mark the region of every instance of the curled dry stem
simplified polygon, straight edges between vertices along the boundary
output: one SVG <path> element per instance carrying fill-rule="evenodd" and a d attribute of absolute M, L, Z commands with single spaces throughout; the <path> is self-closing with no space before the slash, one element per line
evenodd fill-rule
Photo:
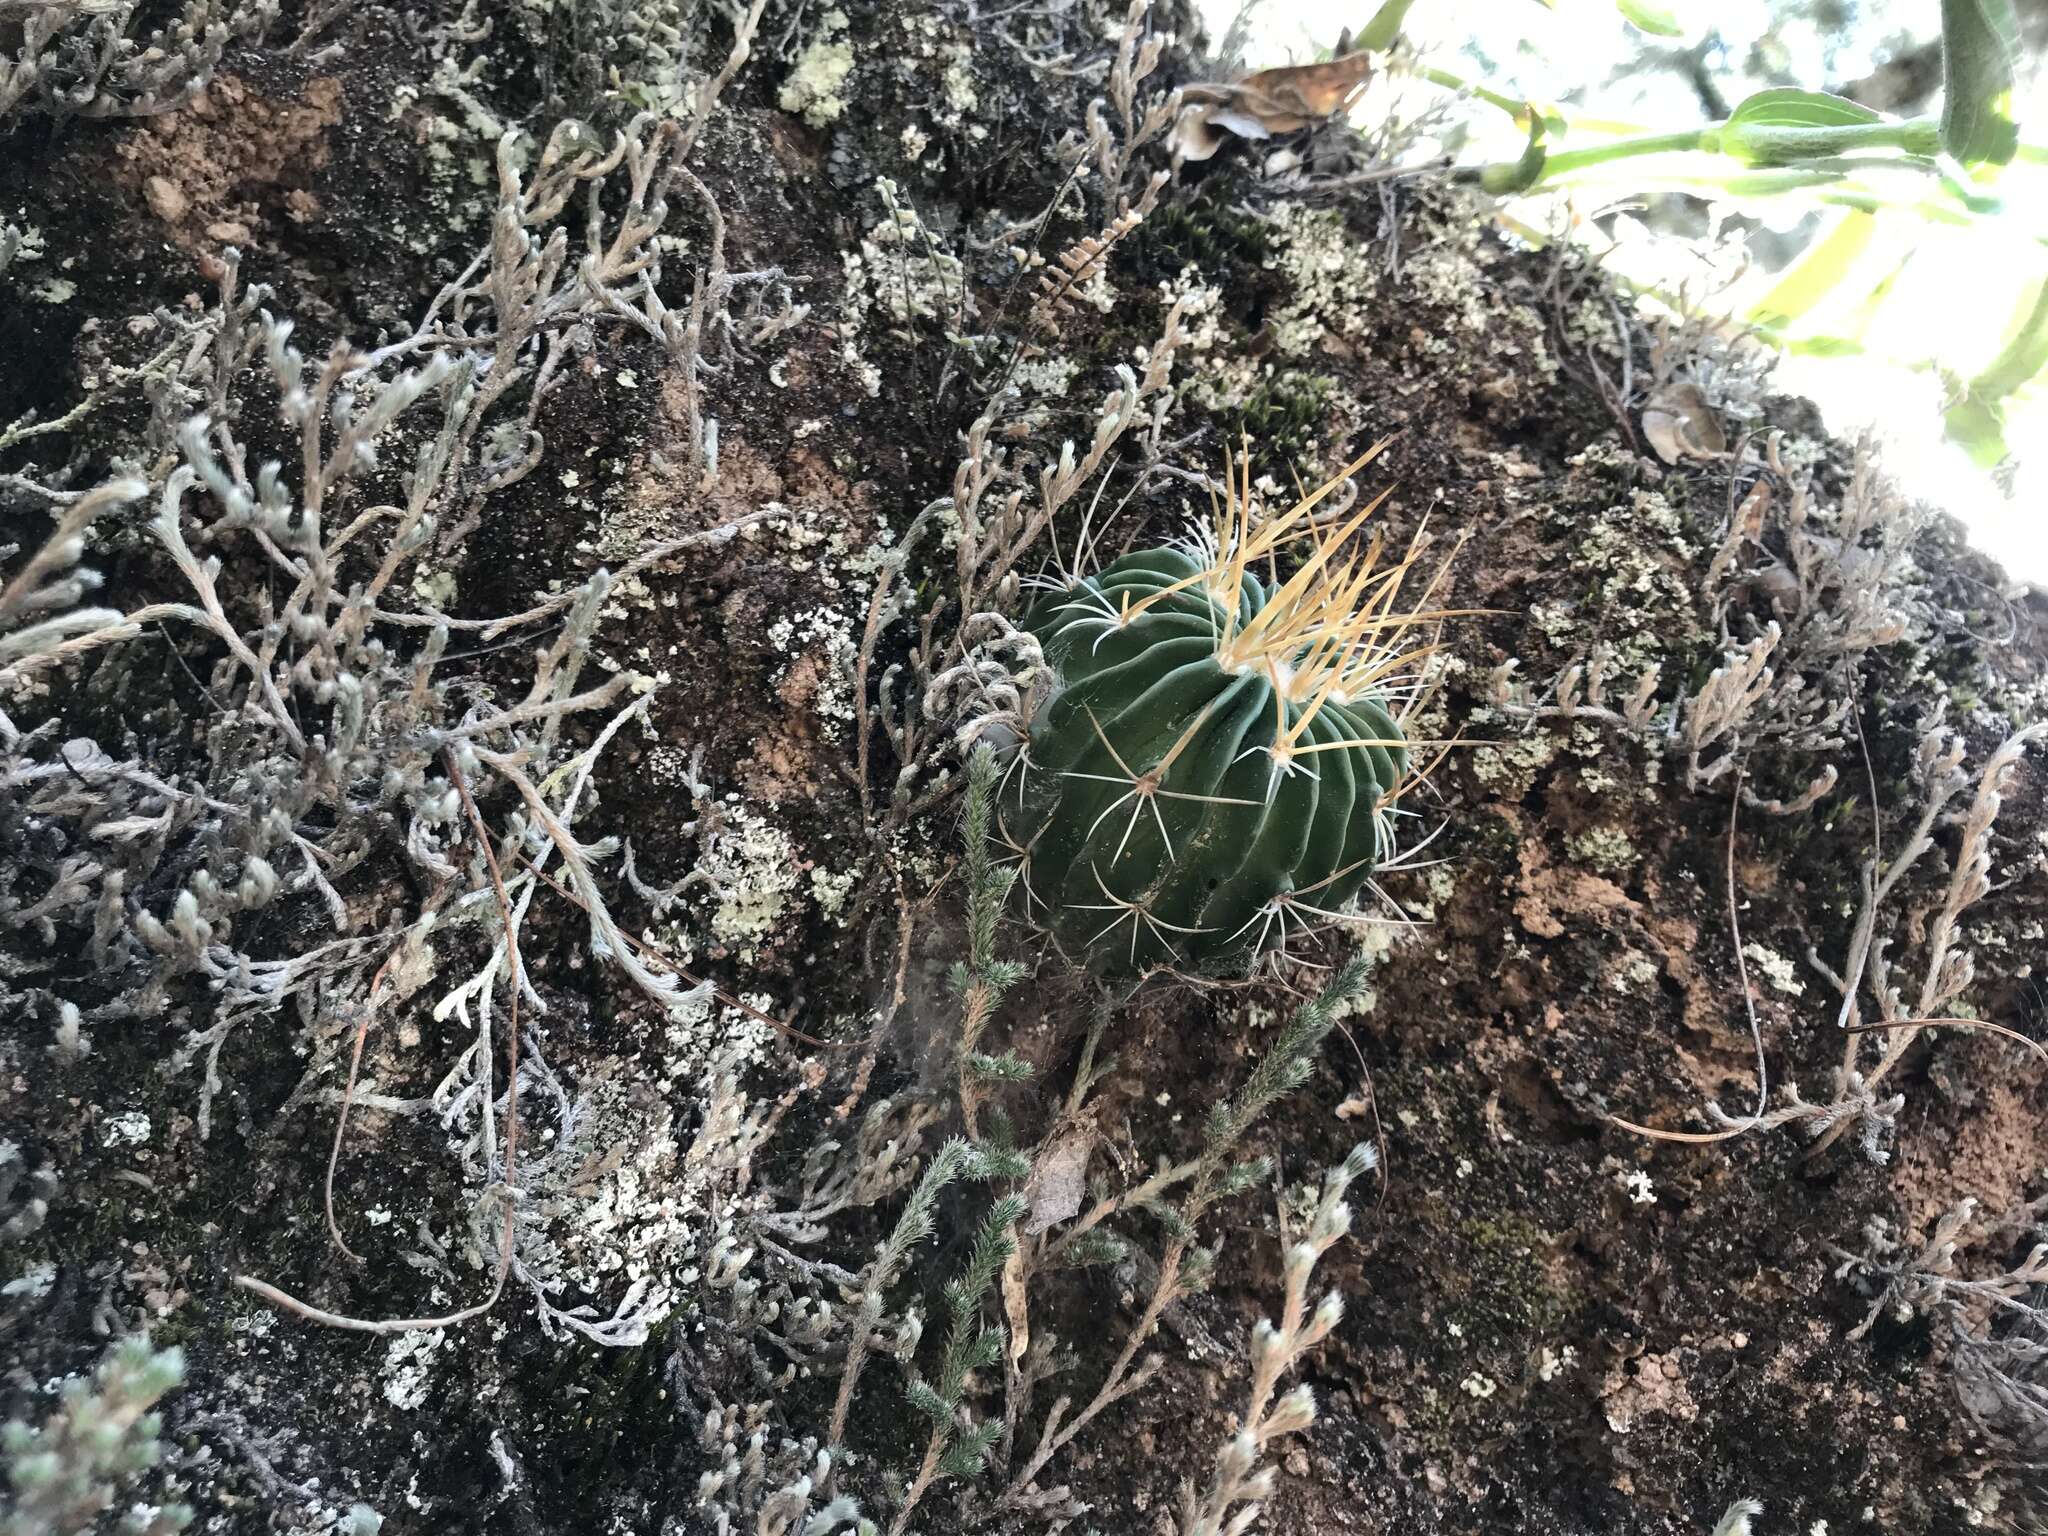
<path fill-rule="evenodd" d="M 434 1318 L 362 1319 L 317 1308 L 264 1281 L 245 1275 L 234 1276 L 234 1285 L 310 1321 L 338 1329 L 383 1335 L 451 1327 L 489 1313 L 503 1292 L 513 1261 L 517 1219 L 518 1071 L 518 1007 L 521 971 L 516 925 L 493 846 L 452 747 L 444 749 L 443 760 L 481 846 L 500 913 L 508 961 L 507 1056 L 508 1081 L 504 1133 L 504 1176 L 499 1194 L 505 1209 L 493 1286 L 484 1300 L 460 1311 Z M 338 1157 L 349 1104 L 345 1094 L 329 1167 L 327 1218 L 332 1236 L 344 1253 L 349 1253 L 334 1222 L 331 1194 L 333 1159 Z M 355 1059 L 359 1061 L 363 1036 L 385 968 L 380 969 L 359 1027 Z M 353 1091 L 356 1065 L 352 1061 L 349 1092 Z"/>

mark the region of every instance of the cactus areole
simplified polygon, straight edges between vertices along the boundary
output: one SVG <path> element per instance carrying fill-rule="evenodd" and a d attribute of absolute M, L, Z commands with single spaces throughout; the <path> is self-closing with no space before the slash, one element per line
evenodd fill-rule
<path fill-rule="evenodd" d="M 1300 929 L 1339 917 L 1391 850 L 1390 802 L 1409 773 L 1409 749 L 1388 691 L 1402 687 L 1401 667 L 1426 651 L 1399 654 L 1398 634 L 1419 616 L 1390 613 L 1403 569 L 1376 567 L 1377 550 L 1335 569 L 1336 538 L 1321 538 L 1311 559 L 1289 580 L 1263 580 L 1247 568 L 1286 533 L 1251 534 L 1247 516 L 1212 539 L 1130 554 L 1044 598 L 1026 619 L 1056 677 L 1032 720 L 1025 750 L 999 794 L 997 833 L 1019 862 L 1022 900 L 1071 957 L 1106 975 L 1166 968 L 1207 974 L 1241 973 Z"/>

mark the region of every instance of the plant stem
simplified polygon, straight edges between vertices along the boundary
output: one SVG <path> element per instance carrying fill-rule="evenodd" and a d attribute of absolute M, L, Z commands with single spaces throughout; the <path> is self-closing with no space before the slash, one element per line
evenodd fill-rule
<path fill-rule="evenodd" d="M 1045 1250 L 1046 1258 L 1054 1257 L 1068 1248 L 1072 1241 L 1120 1211 L 1151 1200 L 1199 1171 L 1203 1165 L 1201 1159 L 1197 1158 L 1163 1169 L 1142 1183 L 1119 1194 L 1104 1197 L 1084 1215 L 1050 1241 Z"/>
<path fill-rule="evenodd" d="M 1519 101 L 1435 66 L 1421 66 L 1414 71 L 1418 77 L 1451 90 L 1466 93 L 1497 108 L 1520 123 L 1536 110 L 1531 102 Z"/>
<path fill-rule="evenodd" d="M 1546 184 L 1594 167 L 1654 155 L 1693 152 L 1715 153 L 1755 171 L 1826 171 L 1832 176 L 1845 168 L 1817 166 L 1813 163 L 1859 150 L 1894 149 L 1919 158 L 1939 155 L 1939 123 L 1932 118 L 1819 127 L 1801 127 L 1748 124 L 1713 123 L 1692 129 L 1637 135 L 1546 155 L 1534 185 Z M 1466 179 L 1499 182 L 1517 169 L 1510 161 L 1469 168 L 1462 173 Z"/>
<path fill-rule="evenodd" d="M 1582 149 L 1553 153 L 1547 157 L 1541 179 L 1546 180 L 1592 166 L 1652 154 L 1697 150 L 1705 147 L 1710 127 L 1657 134 L 1642 135 Z"/>
<path fill-rule="evenodd" d="M 929 1440 L 926 1452 L 914 1480 L 906 1492 L 904 1500 L 889 1528 L 889 1536 L 902 1536 L 913 1513 L 934 1481 L 943 1447 L 943 1436 L 936 1429 Z"/>

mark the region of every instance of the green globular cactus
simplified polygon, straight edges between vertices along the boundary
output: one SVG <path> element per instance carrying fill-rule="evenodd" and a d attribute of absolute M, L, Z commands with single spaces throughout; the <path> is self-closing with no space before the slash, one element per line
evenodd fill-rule
<path fill-rule="evenodd" d="M 998 797 L 998 837 L 1017 857 L 1025 903 L 1069 955 L 1102 974 L 1242 972 L 1301 928 L 1353 916 L 1344 909 L 1393 853 L 1391 805 L 1411 778 L 1411 756 L 1398 715 L 1428 646 L 1403 649 L 1402 632 L 1437 615 L 1394 611 L 1416 551 L 1392 566 L 1380 562 L 1380 544 L 1344 559 L 1340 549 L 1378 503 L 1335 527 L 1317 529 L 1312 510 L 1356 465 L 1290 510 L 1252 528 L 1249 485 L 1215 527 L 1180 546 L 1131 553 L 1044 598 L 1026 618 L 1056 679 L 1037 709 L 1025 745 Z M 1288 542 L 1314 539 L 1291 577 L 1262 579 L 1250 567 L 1271 568 Z"/>

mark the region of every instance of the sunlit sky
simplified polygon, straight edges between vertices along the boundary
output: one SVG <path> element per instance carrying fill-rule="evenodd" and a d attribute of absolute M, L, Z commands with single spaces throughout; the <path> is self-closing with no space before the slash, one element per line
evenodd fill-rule
<path fill-rule="evenodd" d="M 1776 384 L 1817 401 L 1831 430 L 1846 436 L 1874 432 L 1886 467 L 1912 493 L 1963 519 L 1974 543 L 2002 562 L 2011 577 L 2048 588 L 2048 390 L 2039 383 L 2009 403 L 2007 439 L 2015 454 L 1996 479 L 1942 436 L 1943 369 L 1967 379 L 1996 355 L 2006 329 L 2048 269 L 2041 231 L 1936 228 L 1906 214 L 1889 214 L 1833 312 L 1821 305 L 1807 322 L 1821 332 L 1841 324 L 1854 298 L 1904 262 L 1865 333 L 1866 355 L 1850 358 L 1784 357 Z M 1703 110 L 1676 73 L 1632 69 L 1642 40 L 1605 0 L 1422 0 L 1410 14 L 1406 33 L 1434 62 L 1512 95 L 1566 102 L 1573 108 L 1658 131 L 1697 126 Z M 1762 38 L 1774 61 L 1800 83 L 1822 88 L 1865 76 L 1934 22 L 1936 8 L 1922 0 L 1861 0 L 1862 24 L 1842 34 L 1796 25 L 1768 34 L 1772 9 L 1762 0 L 1663 0 L 1664 9 L 1696 31 L 1671 46 L 1694 42 L 1709 18 L 1732 52 L 1719 84 L 1731 103 L 1769 81 L 1744 76 L 1749 44 Z M 1336 43 L 1337 13 L 1319 0 L 1262 0 L 1251 13 L 1245 63 L 1252 68 L 1305 60 Z M 1696 264 L 1696 257 L 1647 238 L 1624 257 L 1632 276 L 1655 278 L 1661 264 Z M 1487 149 L 1510 159 L 1519 147 L 1506 117 L 1477 108 L 1468 115 Z M 2024 137 L 2048 139 L 2048 82 L 2038 78 L 2025 90 L 2019 113 Z M 1238 9 L 1237 0 L 1201 0 L 1209 35 L 1221 39 Z M 1731 302 L 1753 302 L 1772 279 L 1760 268 L 1731 293 Z M 1792 226 L 1805 211 L 1759 203 L 1744 210 Z M 1998 185 L 2016 206 L 2030 191 L 2013 178 L 2041 172 L 2015 167 Z M 1402 110 L 1368 92 L 1362 113 Z M 1637 162 L 1620 170 L 1612 195 L 1623 195 Z M 2032 206 L 2048 206 L 2048 184 Z"/>

